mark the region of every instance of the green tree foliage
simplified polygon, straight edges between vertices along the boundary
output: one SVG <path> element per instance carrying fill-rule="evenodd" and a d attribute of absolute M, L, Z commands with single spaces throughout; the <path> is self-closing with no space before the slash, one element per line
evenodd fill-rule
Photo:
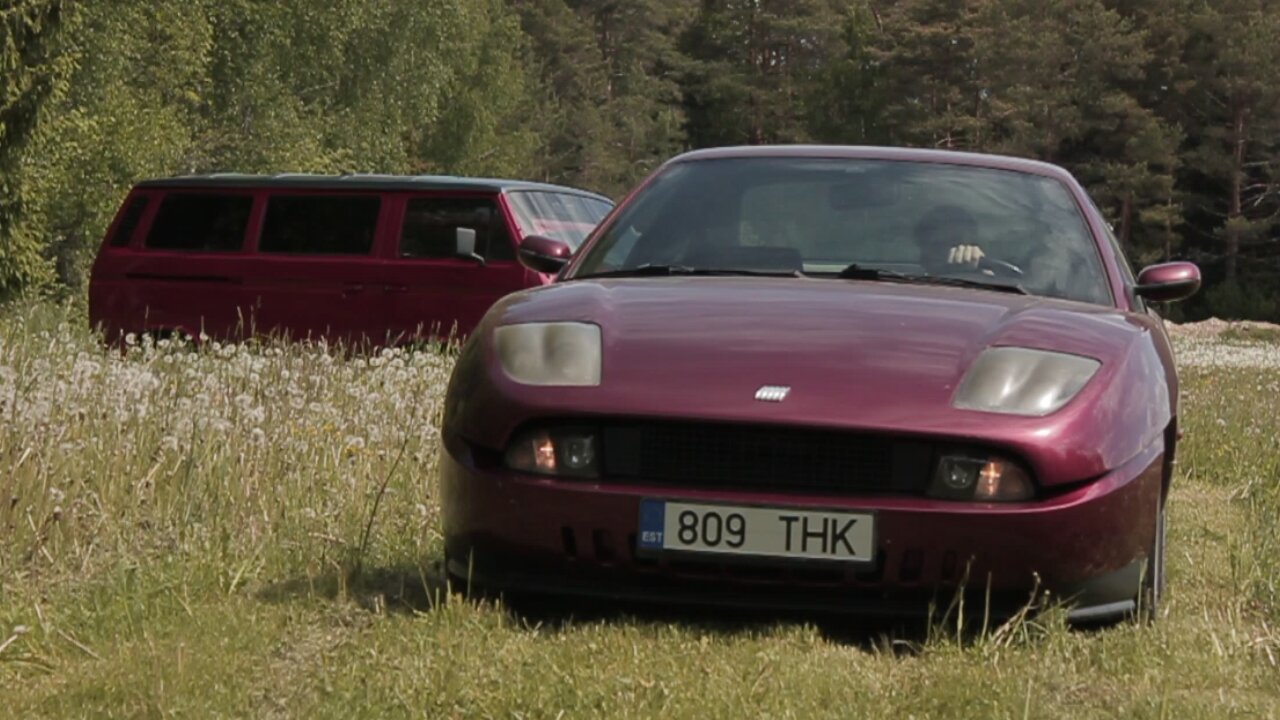
<path fill-rule="evenodd" d="M 524 70 L 524 40 L 516 20 L 498 0 L 451 0 L 431 3 L 340 1 L 323 5 L 262 0 L 120 0 L 81 5 L 81 21 L 65 41 L 74 64 L 67 90 L 46 100 L 46 113 L 21 152 L 28 197 L 17 228 L 57 261 L 58 276 L 68 285 L 76 284 L 124 192 L 139 178 L 168 174 L 222 171 L 251 172 L 441 172 L 517 175 L 534 171 L 524 150 L 533 140 L 522 121 L 535 79 Z"/>
<path fill-rule="evenodd" d="M 1241 256 L 1250 250 L 1277 251 L 1280 242 L 1277 238 L 1277 221 L 1280 217 L 1280 82 L 1280 11 L 1268 0 L 1225 0 L 1193 5 L 1186 17 L 1190 32 L 1185 57 L 1191 85 L 1187 94 L 1187 114 L 1199 120 L 1187 154 L 1200 211 L 1208 215 L 1208 224 L 1223 259 L 1223 281 L 1230 286 L 1242 280 Z M 1280 280 L 1280 269 L 1271 265 L 1272 280 Z"/>
<path fill-rule="evenodd" d="M 21 164 L 23 151 L 41 119 L 47 115 L 45 108 L 64 93 L 71 66 L 60 42 L 64 25 L 71 24 L 71 8 L 61 0 L 17 0 L 0 9 L 0 298 L 47 278 L 50 270 L 43 256 L 44 239 L 38 234 L 25 231 L 23 225 L 31 193 L 26 186 Z"/>
<path fill-rule="evenodd" d="M 826 142 L 849 144 L 888 144 L 893 142 L 892 126 L 888 118 L 894 99 L 891 74 L 882 62 L 879 49 L 881 18 L 870 6 L 854 2 L 846 8 L 841 19 L 839 43 L 831 61 L 824 66 L 810 89 L 806 114 L 809 134 Z"/>
<path fill-rule="evenodd" d="M 812 139 L 808 133 L 809 103 L 830 62 L 846 54 L 841 29 L 845 24 L 841 3 L 830 0 L 703 0 L 699 14 L 685 35 L 683 46 L 688 57 L 685 92 L 690 140 L 696 145 L 796 142 Z"/>
<path fill-rule="evenodd" d="M 689 16 L 681 4 L 656 0 L 520 0 L 513 3 L 534 46 L 541 79 L 542 98 L 528 108 L 537 136 L 539 179 L 561 181 L 614 193 L 622 192 L 683 144 L 683 113 L 679 104 L 680 90 L 674 70 L 679 60 L 675 39 Z"/>
<path fill-rule="evenodd" d="M 1150 56 L 1142 33 L 1130 22 L 1097 0 L 1047 5 L 1029 0 L 1005 0 L 985 6 L 977 18 L 977 65 L 984 101 L 974 123 L 987 129 L 981 148 L 1071 165 L 1115 221 L 1122 244 L 1147 255 L 1146 243 L 1163 248 L 1167 224 L 1161 212 L 1139 213 L 1138 209 L 1172 209 L 1174 172 L 1178 165 L 1179 133 L 1138 100 Z M 1134 242 L 1136 233 L 1147 242 Z"/>
<path fill-rule="evenodd" d="M 984 143 L 983 108 L 984 91 L 979 78 L 977 15 L 984 2 L 980 0 L 901 0 L 876 4 L 886 6 L 876 12 L 879 29 L 872 47 L 872 56 L 887 78 L 885 118 L 890 143 L 960 150 L 980 149 Z"/>
<path fill-rule="evenodd" d="M 0 21 L 0 294 L 54 280 L 74 289 L 126 188 L 145 176 L 214 171 L 451 173 L 529 177 L 621 194 L 665 159 L 685 148 L 740 143 L 826 142 L 904 145 L 1007 153 L 1062 163 L 1085 182 L 1137 263 L 1187 256 L 1202 263 L 1212 289 L 1186 311 L 1263 316 L 1276 310 L 1265 298 L 1280 294 L 1280 9 L 1270 0 L 1083 0 L 1063 4 L 1010 0 L 340 0 L 322 3 L 293 0 L 8 0 Z"/>

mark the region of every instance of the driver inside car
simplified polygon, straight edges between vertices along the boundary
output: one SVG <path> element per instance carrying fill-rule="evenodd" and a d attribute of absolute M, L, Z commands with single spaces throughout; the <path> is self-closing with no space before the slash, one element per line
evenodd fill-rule
<path fill-rule="evenodd" d="M 978 227 L 972 215 L 960 207 L 952 205 L 941 205 L 930 210 L 918 221 L 914 229 L 915 240 L 920 253 L 920 264 L 928 274 L 945 274 L 962 268 L 976 270 L 985 253 L 977 243 Z"/>
<path fill-rule="evenodd" d="M 969 212 L 955 205 L 942 205 L 932 209 L 921 218 L 913 231 L 920 254 L 920 264 L 930 275 L 944 275 L 957 272 L 977 272 L 990 276 L 1006 275 L 1037 295 L 1093 301 L 1106 301 L 1098 295 L 1104 290 L 1095 283 L 1079 282 L 1089 277 L 1084 268 L 1088 262 L 1071 251 L 1069 239 L 1056 236 L 1047 229 L 1045 235 L 1036 235 L 1012 265 L 1022 273 L 1015 275 L 984 267 L 981 261 L 988 256 L 978 243 L 978 224 Z"/>

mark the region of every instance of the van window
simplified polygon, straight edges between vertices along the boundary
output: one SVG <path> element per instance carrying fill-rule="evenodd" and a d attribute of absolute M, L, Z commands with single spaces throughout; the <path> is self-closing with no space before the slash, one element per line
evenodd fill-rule
<path fill-rule="evenodd" d="M 583 195 L 545 191 L 514 191 L 507 195 L 515 212 L 518 223 L 525 234 L 535 234 L 567 242 L 575 251 L 595 227 L 608 213 L 613 206 L 610 202 Z"/>
<path fill-rule="evenodd" d="M 145 244 L 147 248 L 186 251 L 233 252 L 241 249 L 253 201 L 250 196 L 215 194 L 171 193 L 162 200 Z"/>
<path fill-rule="evenodd" d="M 348 196 L 318 195 L 275 195 L 269 198 L 259 245 L 260 252 L 273 253 L 367 255 L 371 252 L 380 209 L 380 197 L 370 195 Z"/>
<path fill-rule="evenodd" d="M 456 229 L 460 227 L 476 230 L 476 252 L 489 260 L 515 260 L 514 253 L 505 220 L 494 201 L 486 198 L 414 198 L 408 202 L 401 234 L 399 253 L 401 257 L 418 258 L 453 258 L 455 251 Z"/>
<path fill-rule="evenodd" d="M 144 195 L 134 196 L 127 204 L 120 220 L 109 242 L 110 247 L 123 247 L 129 245 L 133 235 L 136 230 L 149 203 L 149 198 Z"/>

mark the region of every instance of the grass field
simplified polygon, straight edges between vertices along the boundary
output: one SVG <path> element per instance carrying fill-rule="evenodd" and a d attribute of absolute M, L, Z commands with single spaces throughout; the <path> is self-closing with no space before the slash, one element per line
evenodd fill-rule
<path fill-rule="evenodd" d="M 0 318 L 0 717 L 554 717 L 1181 718 L 1280 717 L 1280 356 L 1280 346 L 1258 337 L 1181 343 L 1185 436 L 1170 507 L 1169 591 L 1162 617 L 1152 626 L 1123 625 L 1102 632 L 1072 632 L 1055 613 L 979 632 L 958 633 L 953 624 L 888 629 L 812 618 L 592 611 L 583 616 L 511 614 L 501 606 L 449 597 L 436 582 L 440 543 L 434 481 L 438 425 L 449 354 L 422 350 L 346 361 L 317 348 L 134 348 L 121 355 L 98 347 L 75 311 L 46 304 L 11 307 Z"/>

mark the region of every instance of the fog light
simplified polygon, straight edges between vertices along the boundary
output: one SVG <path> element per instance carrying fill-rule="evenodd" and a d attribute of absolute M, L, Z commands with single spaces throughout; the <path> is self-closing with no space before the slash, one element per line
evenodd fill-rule
<path fill-rule="evenodd" d="M 971 499 L 981 471 L 987 462 L 986 458 L 974 458 L 959 456 L 945 456 L 940 459 L 934 481 L 930 488 L 929 495 L 936 498 L 964 500 Z"/>
<path fill-rule="evenodd" d="M 559 445 L 560 454 L 563 459 L 565 468 L 571 471 L 579 472 L 592 469 L 595 461 L 594 438 L 589 435 L 569 435 L 562 438 Z"/>
<path fill-rule="evenodd" d="M 1029 477 L 1021 467 L 1013 462 L 996 456 L 982 457 L 951 455 L 940 458 L 933 480 L 927 493 L 930 497 L 953 500 L 968 500 L 982 502 L 1009 502 L 1026 500 L 1033 496 L 1034 490 Z"/>
<path fill-rule="evenodd" d="M 538 474 L 584 477 L 593 477 L 598 475 L 596 441 L 594 433 L 581 430 L 556 430 L 552 429 L 523 433 L 509 444 L 504 455 L 505 463 L 509 469 Z"/>

